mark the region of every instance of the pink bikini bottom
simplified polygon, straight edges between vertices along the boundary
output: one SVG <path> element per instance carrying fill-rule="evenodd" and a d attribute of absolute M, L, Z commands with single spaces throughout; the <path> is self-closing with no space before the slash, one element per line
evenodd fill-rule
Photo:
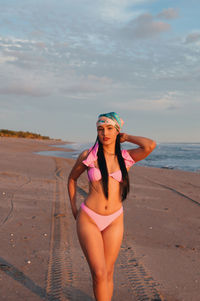
<path fill-rule="evenodd" d="M 89 208 L 83 203 L 81 203 L 81 207 L 94 221 L 98 227 L 100 231 L 102 231 L 107 227 L 119 216 L 120 216 L 123 211 L 123 206 L 117 211 L 112 214 L 108 215 L 104 215 L 98 214 Z"/>

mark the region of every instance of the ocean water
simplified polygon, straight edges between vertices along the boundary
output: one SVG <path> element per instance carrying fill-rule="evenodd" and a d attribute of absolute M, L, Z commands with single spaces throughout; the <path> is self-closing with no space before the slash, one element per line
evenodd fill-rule
<path fill-rule="evenodd" d="M 148 157 L 143 160 L 136 163 L 139 166 L 145 166 L 162 168 L 171 169 L 176 169 L 196 172 L 200 173 L 200 143 L 157 143 L 157 147 Z M 85 149 L 90 148 L 94 143 L 73 143 L 75 144 L 57 145 L 55 146 L 59 148 L 63 147 L 71 149 L 71 152 L 55 151 L 46 151 L 38 152 L 38 154 L 43 155 L 50 155 L 67 158 L 72 158 L 76 159 L 81 152 Z M 123 149 L 137 148 L 139 146 L 128 143 L 124 143 L 121 145 Z"/>

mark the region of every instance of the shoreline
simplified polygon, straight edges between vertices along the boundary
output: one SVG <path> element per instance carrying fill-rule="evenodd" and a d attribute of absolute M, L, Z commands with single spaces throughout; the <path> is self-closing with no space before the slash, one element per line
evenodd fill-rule
<path fill-rule="evenodd" d="M 191 171 L 177 168 L 165 167 L 158 167 L 146 165 L 137 165 L 137 161 L 136 164 L 136 166 L 144 167 L 147 168 L 160 169 L 176 171 L 191 173 L 200 174 L 200 170 L 196 171 Z M 58 148 L 50 149 L 48 150 L 54 152 L 60 152 L 64 151 L 69 152 L 76 152 L 76 150 L 73 151 L 70 147 L 69 149 L 65 148 L 59 147 L 59 151 Z M 52 155 L 48 154 L 43 156 L 48 156 L 53 157 L 62 158 L 66 159 L 65 158 L 69 159 L 69 157 L 59 156 L 53 155 L 53 152 Z M 61 145 L 64 144 L 72 144 L 74 143 L 70 142 L 61 141 Z M 76 160 L 76 158 L 70 157 L 72 160 Z M 41 155 L 43 154 L 39 154 L 37 155 Z M 56 144 L 59 145 L 59 143 Z"/>

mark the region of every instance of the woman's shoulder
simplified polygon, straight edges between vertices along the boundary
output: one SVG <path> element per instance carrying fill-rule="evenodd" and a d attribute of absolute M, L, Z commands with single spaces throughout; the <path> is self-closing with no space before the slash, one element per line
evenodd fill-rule
<path fill-rule="evenodd" d="M 76 160 L 76 166 L 78 164 L 79 165 L 80 164 L 87 158 L 89 151 L 88 149 L 84 150 L 79 154 L 79 155 Z"/>
<path fill-rule="evenodd" d="M 89 153 L 89 149 L 86 149 L 82 151 L 79 156 L 78 159 L 80 159 L 80 161 L 82 161 L 86 159 Z"/>

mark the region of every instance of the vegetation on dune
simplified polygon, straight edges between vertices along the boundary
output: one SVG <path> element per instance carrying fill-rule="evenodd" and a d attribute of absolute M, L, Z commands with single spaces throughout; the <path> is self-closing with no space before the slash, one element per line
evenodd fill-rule
<path fill-rule="evenodd" d="M 26 131 L 27 132 L 21 131 L 16 131 L 4 129 L 0 129 L 0 137 L 13 137 L 22 138 L 39 139 L 51 139 L 51 138 L 47 136 L 43 136 L 39 134 Z"/>

